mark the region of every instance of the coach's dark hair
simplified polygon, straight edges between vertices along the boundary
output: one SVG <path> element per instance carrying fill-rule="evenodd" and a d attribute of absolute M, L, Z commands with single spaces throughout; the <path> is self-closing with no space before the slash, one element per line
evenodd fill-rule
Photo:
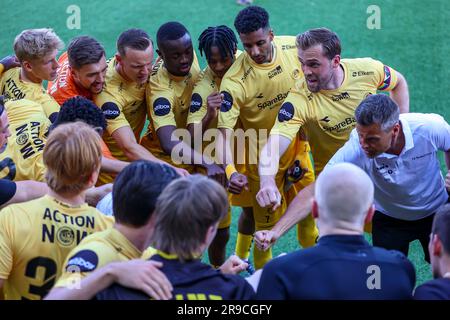
<path fill-rule="evenodd" d="M 163 23 L 165 24 L 161 25 L 157 32 L 157 43 L 159 50 L 161 47 L 162 43 L 168 40 L 177 40 L 181 38 L 186 34 L 190 34 L 189 33 L 185 26 L 179 22 L 171 21 L 172 22 Z"/>
<path fill-rule="evenodd" d="M 296 38 L 296 43 L 297 47 L 303 50 L 306 50 L 318 44 L 321 44 L 323 49 L 324 54 L 327 58 L 331 60 L 337 55 L 341 55 L 341 45 L 340 40 L 336 33 L 326 28 L 317 28 L 315 29 L 311 29 L 303 33 L 299 34 Z"/>
<path fill-rule="evenodd" d="M 450 204 L 445 204 L 438 209 L 433 220 L 432 233 L 437 235 L 441 241 L 445 251 L 447 255 L 450 255 Z"/>
<path fill-rule="evenodd" d="M 154 232 L 152 238 L 152 243 L 155 248 L 167 253 L 176 254 L 179 259 L 186 260 L 197 258 L 203 252 L 198 252 L 199 248 L 204 242 L 209 228 L 217 223 L 227 214 L 228 206 L 227 194 L 222 186 L 213 180 L 199 174 L 181 178 L 171 183 L 158 198 L 155 210 L 156 220 Z"/>
<path fill-rule="evenodd" d="M 399 113 L 400 113 L 398 105 L 387 95 L 383 94 L 373 94 L 375 95 L 370 95 L 362 101 L 356 109 L 355 114 L 356 122 L 360 125 L 365 126 L 369 126 L 373 124 L 379 124 L 384 131 L 389 131 L 399 120 Z"/>
<path fill-rule="evenodd" d="M 105 51 L 102 45 L 95 39 L 89 36 L 80 36 L 73 39 L 70 43 L 67 50 L 69 63 L 71 67 L 75 69 L 79 69 L 85 65 L 99 62 L 102 57 L 105 56 Z"/>
<path fill-rule="evenodd" d="M 144 51 L 149 47 L 152 42 L 150 37 L 144 30 L 140 29 L 132 28 L 121 33 L 117 41 L 117 50 L 121 56 L 126 56 L 126 48 L 130 48 L 136 50 Z"/>
<path fill-rule="evenodd" d="M 81 121 L 95 128 L 99 128 L 103 131 L 106 130 L 107 123 L 104 115 L 100 108 L 99 108 L 90 100 L 80 96 L 79 96 L 68 99 L 64 102 L 61 107 L 56 119 L 52 125 L 50 131 L 60 125 L 64 123 L 69 123 L 77 121 Z"/>
<path fill-rule="evenodd" d="M 166 165 L 143 160 L 139 160 L 133 162 L 120 172 L 115 181 L 113 187 L 113 210 L 116 221 L 121 224 L 136 227 L 140 227 L 146 224 L 149 220 L 155 209 L 155 205 L 158 197 L 168 184 L 179 177 L 175 170 Z"/>
<path fill-rule="evenodd" d="M 239 34 L 248 34 L 252 32 L 256 31 L 262 28 L 262 29 L 266 30 L 270 28 L 269 21 L 269 15 L 267 11 L 263 8 L 258 6 L 249 6 L 239 12 L 235 19 L 234 24 L 236 29 Z"/>
<path fill-rule="evenodd" d="M 237 39 L 233 31 L 228 27 L 224 25 L 220 25 L 222 26 L 210 27 L 203 31 L 198 40 L 199 42 L 199 50 L 201 55 L 205 54 L 207 61 L 210 61 L 211 53 L 211 47 L 215 46 L 218 47 L 222 59 L 224 59 L 228 56 L 233 57 L 236 51 L 237 47 Z"/>

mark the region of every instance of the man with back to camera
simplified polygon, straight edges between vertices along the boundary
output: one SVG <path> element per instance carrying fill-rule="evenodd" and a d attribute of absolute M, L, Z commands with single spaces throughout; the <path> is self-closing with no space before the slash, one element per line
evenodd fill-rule
<path fill-rule="evenodd" d="M 364 238 L 364 224 L 370 221 L 375 211 L 373 204 L 374 194 L 374 186 L 370 178 L 363 170 L 352 164 L 342 163 L 325 168 L 314 184 L 315 194 L 312 206 L 312 213 L 317 222 L 321 236 L 316 246 L 287 254 L 268 263 L 263 269 L 257 291 L 257 299 L 288 299 L 299 300 L 336 299 L 350 300 L 411 299 L 415 283 L 415 271 L 411 262 L 401 253 L 371 246 Z"/>

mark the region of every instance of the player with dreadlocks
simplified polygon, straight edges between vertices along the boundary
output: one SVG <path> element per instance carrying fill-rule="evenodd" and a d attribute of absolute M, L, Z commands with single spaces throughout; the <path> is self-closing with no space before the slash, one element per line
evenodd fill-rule
<path fill-rule="evenodd" d="M 241 51 L 237 50 L 237 39 L 232 29 L 224 25 L 206 28 L 198 38 L 200 54 L 206 57 L 208 65 L 201 73 L 194 87 L 187 122 L 187 127 L 191 135 L 195 139 L 203 139 L 203 133 L 210 128 L 217 128 L 217 117 L 223 98 L 219 91 L 222 78 L 233 63 Z M 225 250 L 229 237 L 229 228 L 231 221 L 231 212 L 229 211 L 228 215 L 223 219 L 219 225 L 216 236 L 209 248 L 208 253 L 211 263 L 215 266 L 220 266 L 225 260 Z M 231 204 L 237 206 L 245 207 L 245 193 L 230 197 Z"/>

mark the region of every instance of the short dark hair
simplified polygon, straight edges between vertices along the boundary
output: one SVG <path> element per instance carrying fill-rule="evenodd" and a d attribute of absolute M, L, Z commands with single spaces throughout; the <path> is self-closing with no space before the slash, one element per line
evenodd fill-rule
<path fill-rule="evenodd" d="M 80 96 L 76 96 L 65 101 L 62 105 L 60 110 L 57 115 L 56 119 L 52 125 L 50 130 L 52 130 L 58 126 L 64 123 L 69 123 L 77 121 L 81 121 L 95 128 L 100 128 L 104 131 L 107 125 L 105 117 L 102 111 L 90 100 Z"/>
<path fill-rule="evenodd" d="M 155 208 L 156 220 L 154 232 L 152 238 L 152 243 L 155 248 L 164 252 L 174 254 L 182 261 L 196 258 L 198 254 L 203 252 L 197 252 L 200 245 L 204 242 L 208 229 L 224 218 L 228 211 L 228 201 L 225 189 L 218 183 L 202 175 L 197 174 L 184 177 L 172 182 L 159 197 Z"/>
<path fill-rule="evenodd" d="M 436 213 L 433 222 L 432 233 L 437 235 L 442 243 L 445 252 L 450 256 L 450 204 L 445 204 L 439 208 Z"/>
<path fill-rule="evenodd" d="M 199 42 L 199 50 L 201 55 L 205 54 L 207 61 L 211 60 L 210 59 L 211 53 L 211 47 L 215 46 L 219 48 L 222 59 L 224 59 L 228 56 L 233 57 L 237 47 L 237 39 L 233 31 L 228 27 L 224 25 L 220 25 L 222 26 L 210 27 L 203 31 L 198 40 Z"/>
<path fill-rule="evenodd" d="M 144 30 L 140 29 L 132 28 L 121 33 L 117 41 L 117 50 L 121 56 L 126 56 L 126 48 L 129 48 L 142 51 L 148 48 L 152 42 L 150 37 Z"/>
<path fill-rule="evenodd" d="M 266 29 L 270 28 L 269 21 L 269 15 L 267 11 L 263 8 L 258 6 L 248 6 L 239 12 L 234 21 L 234 25 L 236 29 L 239 34 L 248 34 L 252 32 L 256 31 L 260 29 Z"/>
<path fill-rule="evenodd" d="M 375 124 L 379 124 L 382 130 L 387 131 L 391 129 L 399 120 L 399 113 L 400 113 L 398 105 L 388 95 L 382 94 L 373 94 L 364 99 L 355 110 L 355 114 L 356 122 L 360 125 L 365 126 L 369 126 Z"/>
<path fill-rule="evenodd" d="M 113 210 L 116 221 L 119 223 L 135 227 L 140 227 L 144 225 L 148 222 L 154 211 L 157 198 L 168 184 L 179 177 L 174 169 L 166 165 L 144 160 L 139 160 L 133 162 L 121 171 L 115 180 L 113 187 Z"/>
<path fill-rule="evenodd" d="M 329 60 L 333 59 L 337 55 L 341 55 L 341 45 L 340 40 L 336 33 L 326 28 L 317 28 L 315 29 L 311 29 L 300 34 L 296 38 L 296 43 L 297 47 L 303 50 L 306 50 L 315 45 L 321 44 L 325 55 Z"/>
<path fill-rule="evenodd" d="M 71 67 L 75 69 L 79 69 L 85 65 L 99 62 L 102 57 L 105 56 L 105 51 L 102 45 L 95 39 L 89 36 L 80 36 L 73 39 L 70 43 L 67 51 L 69 63 Z"/>
<path fill-rule="evenodd" d="M 171 21 L 171 22 L 164 23 L 164 24 L 160 26 L 157 32 L 157 42 L 158 48 L 160 48 L 163 42 L 167 41 L 168 40 L 176 40 L 182 38 L 185 34 L 189 34 L 188 30 L 186 28 L 183 24 L 180 23 L 175 21 Z"/>

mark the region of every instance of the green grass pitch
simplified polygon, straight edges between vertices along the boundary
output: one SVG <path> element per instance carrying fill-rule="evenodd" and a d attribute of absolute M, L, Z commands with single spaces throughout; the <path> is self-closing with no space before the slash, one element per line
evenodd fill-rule
<path fill-rule="evenodd" d="M 425 2 L 417 0 L 396 1 L 392 0 L 361 1 L 347 0 L 340 1 L 328 0 L 254 0 L 255 4 L 265 7 L 271 15 L 271 26 L 277 35 L 295 35 L 309 28 L 324 26 L 336 31 L 341 39 L 343 48 L 342 57 L 372 57 L 380 60 L 401 72 L 408 80 L 412 112 L 434 112 L 442 115 L 449 121 L 450 110 L 448 106 L 450 99 L 449 81 L 450 71 L 448 60 L 450 45 L 448 38 L 450 15 L 450 2 L 443 0 L 433 0 Z M 166 21 L 175 20 L 182 22 L 190 31 L 196 47 L 196 40 L 201 31 L 208 26 L 223 24 L 232 27 L 235 15 L 242 7 L 237 5 L 234 0 L 183 0 L 173 1 L 139 0 L 107 0 L 103 1 L 89 0 L 69 0 L 53 1 L 47 0 L 23 1 L 2 0 L 2 26 L 0 36 L 0 56 L 11 54 L 14 37 L 24 29 L 46 27 L 52 27 L 67 44 L 72 37 L 83 34 L 92 35 L 105 45 L 108 56 L 114 55 L 116 37 L 127 28 L 136 27 L 146 29 L 154 39 L 157 28 Z M 417 269 L 417 285 L 431 278 L 429 267 L 423 260 L 423 256 L 419 243 L 412 243 L 409 256 Z M 279 241 L 274 250 L 275 255 L 281 252 L 288 252 L 298 248 L 295 231 L 291 231 Z M 380 29 L 369 29 L 366 24 L 371 15 L 367 10 L 370 5 L 377 5 L 380 10 L 381 20 Z M 67 13 L 67 8 L 71 5 L 77 5 L 80 9 L 80 29 L 69 29 L 66 23 L 72 12 Z M 227 250 L 231 254 L 234 249 L 238 208 L 234 208 L 232 235 Z M 199 55 L 201 65 L 205 67 L 205 63 Z"/>

